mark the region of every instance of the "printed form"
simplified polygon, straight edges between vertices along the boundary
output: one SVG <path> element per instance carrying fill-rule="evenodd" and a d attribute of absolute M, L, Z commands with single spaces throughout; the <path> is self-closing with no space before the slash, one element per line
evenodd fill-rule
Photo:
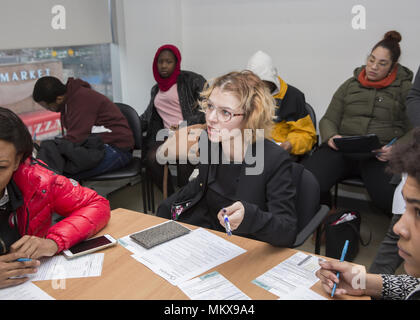
<path fill-rule="evenodd" d="M 31 282 L 28 281 L 20 285 L 7 288 L 0 289 L 0 300 L 56 300 L 53 298 L 44 291 Z"/>
<path fill-rule="evenodd" d="M 192 300 L 252 300 L 241 291 L 228 280 L 218 272 L 217 271 L 186 281 L 177 286 Z"/>
<path fill-rule="evenodd" d="M 287 300 L 289 296 L 295 299 L 300 299 L 304 296 L 300 297 L 296 294 L 300 292 L 307 297 L 309 297 L 309 295 L 299 288 L 303 288 L 309 289 L 319 280 L 315 274 L 320 267 L 318 263 L 318 257 L 306 254 L 302 252 L 298 252 L 254 280 L 252 282 L 257 285 L 282 298 Z M 323 297 L 313 292 L 312 298 L 325 299 Z"/>
<path fill-rule="evenodd" d="M 160 276 L 167 280 L 173 285 L 177 285 L 201 274 L 216 266 L 228 261 L 245 252 L 245 250 L 202 228 L 198 228 L 185 235 L 166 242 L 155 247 L 140 253 L 132 255 L 132 257 L 146 266 Z"/>
<path fill-rule="evenodd" d="M 29 275 L 28 276 L 31 281 L 49 280 L 60 279 L 94 277 L 101 275 L 104 257 L 104 253 L 97 253 L 95 254 L 89 254 L 82 256 L 68 259 L 61 255 L 56 256 L 49 258 L 41 258 L 40 260 L 41 264 L 38 269 L 38 273 Z"/>

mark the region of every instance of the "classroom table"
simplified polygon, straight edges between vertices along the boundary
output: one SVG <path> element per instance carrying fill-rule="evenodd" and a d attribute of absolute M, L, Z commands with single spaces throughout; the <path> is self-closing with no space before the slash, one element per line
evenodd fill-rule
<path fill-rule="evenodd" d="M 73 300 L 118 299 L 130 300 L 134 299 L 149 300 L 179 300 L 190 299 L 177 287 L 172 285 L 142 264 L 131 257 L 131 252 L 118 244 L 97 252 L 104 252 L 103 270 L 100 277 L 94 277 L 70 279 L 65 279 L 65 290 L 50 280 L 33 282 L 55 299 Z M 284 248 L 279 248 L 263 242 L 233 235 L 228 237 L 226 233 L 209 230 L 219 236 L 241 247 L 247 251 L 233 259 L 218 266 L 206 272 L 217 271 L 230 281 L 252 299 L 259 300 L 276 300 L 277 296 L 251 282 L 253 280 L 297 252 L 299 250 Z M 110 234 L 116 239 L 166 221 L 166 219 L 125 209 L 114 209 L 111 214 L 111 218 L 107 226 L 96 235 Z M 311 288 L 316 292 L 325 297 L 330 298 L 322 289 L 319 281 Z M 357 297 L 345 296 L 338 299 L 370 299 L 367 297 Z M 197 228 L 196 226 L 183 224 L 191 229 Z"/>

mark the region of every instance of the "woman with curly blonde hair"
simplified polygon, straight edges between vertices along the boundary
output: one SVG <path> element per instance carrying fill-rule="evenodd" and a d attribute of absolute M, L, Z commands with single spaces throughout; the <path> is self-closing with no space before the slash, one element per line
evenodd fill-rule
<path fill-rule="evenodd" d="M 205 112 L 207 129 L 200 137 L 200 160 L 205 159 L 203 152 L 208 151 L 208 161 L 200 161 L 198 168 L 198 176 L 187 185 L 168 198 L 159 207 L 156 215 L 216 230 L 225 231 L 224 216 L 228 217 L 233 234 L 253 238 L 279 246 L 291 246 L 295 240 L 297 229 L 297 219 L 294 205 L 295 189 L 292 182 L 292 166 L 287 152 L 270 140 L 265 138 L 269 135 L 274 107 L 274 101 L 264 84 L 256 75 L 249 71 L 229 73 L 217 78 L 207 85 L 202 93 L 201 109 Z M 251 164 L 250 159 L 256 160 Z"/>

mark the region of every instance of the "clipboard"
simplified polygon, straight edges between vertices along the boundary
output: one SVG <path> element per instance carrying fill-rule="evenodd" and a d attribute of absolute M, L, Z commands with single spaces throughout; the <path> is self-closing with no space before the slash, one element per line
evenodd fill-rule
<path fill-rule="evenodd" d="M 334 138 L 333 140 L 339 151 L 346 153 L 369 153 L 373 150 L 379 149 L 382 147 L 376 134 L 367 134 L 369 135 L 354 136 L 338 138 Z"/>

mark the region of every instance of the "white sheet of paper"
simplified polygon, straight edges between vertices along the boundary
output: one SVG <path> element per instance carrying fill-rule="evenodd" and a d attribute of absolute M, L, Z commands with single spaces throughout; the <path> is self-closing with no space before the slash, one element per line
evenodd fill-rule
<path fill-rule="evenodd" d="M 94 254 L 89 254 L 74 258 L 68 259 L 61 255 L 56 256 L 49 258 L 44 258 L 40 259 L 41 264 L 38 269 L 38 273 L 29 276 L 30 280 L 33 281 L 47 280 L 75 278 L 92 277 L 101 276 L 102 268 L 104 257 L 104 253 L 96 253 Z"/>
<path fill-rule="evenodd" d="M 277 300 L 328 300 L 328 299 L 318 294 L 312 290 L 308 288 L 303 287 L 299 287 L 291 293 L 286 296 L 282 297 L 281 297 Z"/>
<path fill-rule="evenodd" d="M 31 282 L 28 281 L 20 285 L 7 288 L 0 289 L 0 300 L 56 300 Z"/>
<path fill-rule="evenodd" d="M 232 259 L 247 251 L 202 228 L 198 228 L 185 235 L 174 239 L 150 249 L 139 255 L 133 255 L 131 256 L 168 281 L 173 285 L 177 285 L 183 282 L 199 275 L 214 267 Z"/>
<path fill-rule="evenodd" d="M 285 299 L 291 294 L 299 287 L 309 288 L 319 280 L 316 276 L 315 273 L 320 267 L 318 263 L 318 257 L 306 254 L 302 252 L 298 252 L 254 280 L 252 282 L 278 296 Z"/>
<path fill-rule="evenodd" d="M 140 255 L 147 251 L 147 249 L 138 244 L 130 238 L 130 235 L 125 236 L 125 237 L 118 239 L 118 243 L 131 252 L 136 255 Z"/>
<path fill-rule="evenodd" d="M 218 272 L 216 271 L 187 281 L 185 281 L 177 286 L 192 300 L 252 300 L 223 276 Z"/>

